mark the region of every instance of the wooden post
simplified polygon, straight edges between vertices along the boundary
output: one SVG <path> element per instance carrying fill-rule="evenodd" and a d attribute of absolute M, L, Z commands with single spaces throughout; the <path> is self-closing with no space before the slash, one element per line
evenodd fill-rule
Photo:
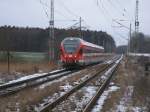
<path fill-rule="evenodd" d="M 7 60 L 8 70 L 8 74 L 10 74 L 10 53 L 8 49 L 7 54 Z"/>

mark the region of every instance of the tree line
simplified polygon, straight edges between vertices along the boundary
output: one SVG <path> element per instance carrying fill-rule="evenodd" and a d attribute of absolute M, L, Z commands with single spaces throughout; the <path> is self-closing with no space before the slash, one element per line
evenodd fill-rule
<path fill-rule="evenodd" d="M 133 33 L 130 41 L 130 52 L 137 53 L 150 53 L 150 36 L 146 35 L 145 35 L 142 33 Z"/>
<path fill-rule="evenodd" d="M 49 35 L 49 28 L 41 29 L 43 28 L 33 28 L 25 27 L 27 28 L 22 27 L 8 26 L 1 26 L 0 29 L 0 51 L 7 51 L 24 52 L 48 52 L 48 43 L 50 38 Z M 97 31 L 84 30 L 82 33 L 83 39 L 87 41 L 104 47 L 105 48 L 105 52 L 114 52 L 116 48 L 116 45 L 114 40 L 110 35 L 105 32 L 101 31 Z M 55 44 L 56 48 L 55 51 L 57 55 L 59 51 L 60 42 L 66 37 L 79 37 L 80 33 L 79 30 L 71 29 L 61 29 L 55 28 Z"/>
<path fill-rule="evenodd" d="M 131 53 L 150 53 L 150 36 L 146 35 L 145 35 L 142 33 L 136 33 L 134 32 L 131 37 L 130 43 L 127 44 L 131 46 L 124 45 L 118 46 L 116 49 L 116 53 L 122 54 L 126 54 L 128 49 L 129 50 L 130 50 Z"/>

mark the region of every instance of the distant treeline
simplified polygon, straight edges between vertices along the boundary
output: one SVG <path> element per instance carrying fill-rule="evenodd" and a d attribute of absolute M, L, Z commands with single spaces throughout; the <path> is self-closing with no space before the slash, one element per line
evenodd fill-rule
<path fill-rule="evenodd" d="M 0 28 L 0 51 L 5 51 L 10 50 L 8 51 L 26 52 L 48 52 L 49 31 L 49 28 L 44 29 L 40 28 L 27 28 L 29 27 L 24 28 L 20 27 L 3 26 L 1 27 Z M 84 39 L 85 40 L 101 46 L 104 46 L 105 50 L 105 52 L 111 52 L 115 51 L 116 47 L 116 45 L 114 39 L 109 35 L 105 32 L 99 31 L 95 31 L 85 30 L 87 31 L 82 31 L 82 35 Z M 78 30 L 70 29 L 69 30 L 63 29 L 55 29 L 56 54 L 58 54 L 60 43 L 65 37 L 79 37 L 80 33 Z"/>
<path fill-rule="evenodd" d="M 130 49 L 129 46 L 125 45 L 126 46 L 118 46 L 116 50 L 116 52 L 120 54 L 124 54 L 127 53 L 127 50 L 130 50 L 131 53 L 150 53 L 150 36 L 144 35 L 143 33 L 139 33 L 135 34 L 135 31 L 132 35 L 130 42 Z"/>
<path fill-rule="evenodd" d="M 122 46 L 118 46 L 116 50 L 116 53 L 119 54 L 126 54 L 127 52 L 127 46 L 125 45 L 120 45 Z"/>
<path fill-rule="evenodd" d="M 139 33 L 137 34 L 133 33 L 132 36 L 130 43 L 131 44 L 130 49 L 131 52 L 138 53 L 150 53 L 150 36 L 144 35 L 143 33 Z"/>

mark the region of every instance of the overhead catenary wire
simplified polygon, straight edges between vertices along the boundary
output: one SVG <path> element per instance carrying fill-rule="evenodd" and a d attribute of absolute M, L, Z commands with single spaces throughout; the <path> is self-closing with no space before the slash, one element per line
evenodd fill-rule
<path fill-rule="evenodd" d="M 127 7 L 124 6 L 120 1 L 121 0 L 113 0 L 117 3 L 115 4 L 119 4 L 117 5 L 123 10 L 125 15 L 126 15 L 127 18 L 128 16 L 128 20 L 132 21 L 132 18 L 135 18 L 131 16 L 127 8 Z"/>
<path fill-rule="evenodd" d="M 127 42 L 128 42 L 128 38 L 121 34 L 117 31 L 116 31 L 114 27 L 112 27 L 112 28 L 114 35 L 118 35 L 120 37 L 118 37 L 121 41 L 122 39 Z"/>
<path fill-rule="evenodd" d="M 79 18 L 80 16 L 76 14 L 68 8 L 62 0 L 59 0 L 60 3 L 61 1 L 61 6 L 63 6 L 66 11 L 71 15 L 77 18 Z M 80 17 L 82 18 L 82 22 L 81 20 L 82 23 L 83 21 L 87 24 L 83 18 L 84 17 Z M 78 25 L 76 24 L 72 25 L 70 26 L 73 26 Z M 87 25 L 88 27 L 90 26 L 88 25 Z"/>
<path fill-rule="evenodd" d="M 124 27 L 129 30 L 129 28 L 122 24 L 118 23 L 121 27 Z M 119 35 L 120 37 L 124 37 L 125 36 Z M 109 12 L 108 14 L 110 15 Z M 112 17 L 111 15 L 110 17 Z M 126 40 L 128 40 L 127 38 Z M 101 2 L 102 2 L 102 1 L 101 0 Z M 112 3 L 111 2 L 111 4 L 112 4 Z"/>
<path fill-rule="evenodd" d="M 123 5 L 122 4 L 119 0 L 115 0 L 115 1 L 122 10 L 123 8 L 123 11 L 127 13 L 129 16 L 129 13 L 126 7 Z"/>
<path fill-rule="evenodd" d="M 111 0 L 107 0 L 108 2 L 118 14 L 124 17 L 126 17 L 124 13 L 124 9 L 123 11 L 122 8 L 118 8 Z"/>
<path fill-rule="evenodd" d="M 126 29 L 130 30 L 130 27 L 127 26 L 114 19 L 113 20 L 114 22 L 120 25 L 120 27 L 126 28 Z M 134 31 L 132 28 L 131 31 Z"/>
<path fill-rule="evenodd" d="M 104 19 L 105 20 L 107 24 L 109 24 L 110 27 L 111 25 L 111 23 L 114 16 L 113 13 L 109 13 L 111 12 L 107 9 L 106 5 L 105 5 L 103 0 L 97 0 L 96 3 L 97 6 L 99 10 L 100 10 L 103 15 Z M 79 17 L 79 16 L 75 14 L 72 10 L 70 10 L 64 2 L 65 1 L 60 0 L 58 1 L 61 5 L 68 13 L 74 17 Z M 67 19 L 65 20 L 56 20 L 54 21 L 59 21 L 59 22 L 63 21 L 67 21 L 76 22 L 72 19 L 70 19 L 64 15 L 64 13 L 59 12 L 61 11 L 56 10 L 55 9 L 56 13 L 60 13 L 58 14 L 62 16 Z M 40 1 L 44 8 L 44 5 L 46 7 L 50 7 L 45 3 L 42 1 L 44 0 L 40 0 Z M 46 15 L 48 18 L 48 14 L 46 8 L 45 11 Z M 84 21 L 86 24 L 85 20 Z M 74 26 L 75 26 L 75 25 L 71 25 Z M 77 25 L 79 24 L 75 24 Z"/>
<path fill-rule="evenodd" d="M 68 8 L 62 0 L 59 0 L 60 3 L 61 1 L 61 6 L 63 6 L 66 11 L 71 15 L 77 18 L 81 17 L 80 16 L 76 14 Z M 74 26 L 79 24 L 80 23 L 76 23 L 74 24 L 67 28 L 75 27 Z M 81 16 L 82 20 L 81 22 L 85 22 L 87 24 L 85 20 L 84 21 L 83 16 L 82 18 Z M 91 25 L 86 25 L 89 27 Z M 76 21 L 77 21 L 77 20 L 76 19 Z M 84 26 L 84 28 L 85 28 L 85 27 Z"/>
<path fill-rule="evenodd" d="M 45 14 L 48 19 L 49 17 L 49 16 L 47 12 L 48 12 L 45 8 L 45 7 L 49 7 L 47 3 L 42 2 L 41 0 L 37 0 L 41 5 Z"/>
<path fill-rule="evenodd" d="M 97 1 L 98 6 L 101 6 L 103 11 L 102 10 L 104 17 L 105 15 L 105 19 L 106 17 L 108 21 L 108 18 L 110 21 L 110 17 L 112 22 L 112 19 L 115 19 L 113 18 L 117 16 L 111 15 L 113 13 L 110 14 L 109 12 L 103 4 L 104 4 L 103 1 L 104 0 L 96 0 L 100 2 L 99 4 Z M 113 6 L 114 9 L 117 10 L 118 13 L 122 15 L 125 13 L 121 12 L 121 10 L 116 7 L 112 2 L 111 0 L 106 0 L 111 3 L 108 3 Z M 125 14 L 123 17 L 127 19 L 129 18 L 125 17 Z M 124 9 L 125 9 L 125 8 L 124 7 Z"/>
<path fill-rule="evenodd" d="M 63 6 L 66 11 L 71 15 L 75 17 L 79 18 L 80 16 L 76 14 L 67 7 L 63 1 L 59 0 L 58 2 L 61 2 L 61 6 Z"/>
<path fill-rule="evenodd" d="M 103 1 L 104 0 L 99 0 L 100 2 L 101 3 L 97 6 L 101 6 L 104 13 L 104 16 L 105 14 L 111 21 L 112 19 L 113 17 L 105 7 Z M 110 19 L 110 18 L 111 18 L 111 19 Z"/>
<path fill-rule="evenodd" d="M 127 41 L 128 41 L 128 38 L 118 32 L 117 31 L 117 35 L 118 35 L 123 39 Z"/>
<path fill-rule="evenodd" d="M 96 3 L 96 5 L 98 9 L 102 14 L 104 16 L 102 16 L 108 25 L 111 21 L 111 20 L 109 16 L 108 17 L 107 13 L 101 3 L 101 1 L 97 0 Z M 94 1 L 94 3 L 95 3 L 95 2 Z"/>
<path fill-rule="evenodd" d="M 50 7 L 47 3 L 41 0 L 37 0 L 41 5 L 45 14 L 48 19 L 50 18 L 50 14 L 49 16 L 48 11 Z M 59 11 L 55 9 L 55 12 L 65 18 L 66 18 L 66 20 L 62 19 L 64 20 L 56 20 L 55 18 L 55 22 L 66 21 L 70 21 L 73 22 L 78 20 L 72 19 L 68 19 L 70 18 L 65 15 L 63 14 L 65 13 L 62 13 Z"/>
<path fill-rule="evenodd" d="M 103 2 L 101 1 L 103 0 L 96 0 L 98 1 L 97 4 L 98 7 L 100 11 L 101 11 L 106 22 L 110 27 L 112 30 L 113 28 L 112 29 L 112 24 L 113 16 L 109 13 L 110 12 L 106 10 L 108 9 L 106 9 Z M 115 17 L 116 17 L 116 16 L 115 15 Z"/>

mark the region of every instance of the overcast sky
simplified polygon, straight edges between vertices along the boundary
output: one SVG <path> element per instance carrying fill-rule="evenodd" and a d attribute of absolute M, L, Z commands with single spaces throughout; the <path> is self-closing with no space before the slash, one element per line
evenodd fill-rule
<path fill-rule="evenodd" d="M 100 30 L 105 31 L 111 35 L 112 35 L 118 45 L 123 45 L 127 44 L 128 32 L 130 31 L 126 30 L 128 29 L 115 27 L 119 25 L 112 21 L 112 19 L 118 19 L 127 20 L 125 21 L 121 21 L 122 24 L 129 26 L 130 21 L 131 22 L 133 27 L 132 28 L 134 29 L 135 6 L 135 1 L 137 0 L 55 0 L 55 27 L 63 28 L 67 28 L 77 22 L 75 21 L 70 21 L 73 20 L 79 20 L 80 15 L 84 20 L 82 24 L 88 28 L 88 29 L 100 31 Z M 39 0 L 0 0 L 0 26 L 6 25 L 10 25 L 26 27 L 26 26 L 31 27 L 37 27 L 44 28 L 48 27 L 48 23 L 49 19 L 46 15 L 46 11 L 49 14 L 50 11 L 48 7 L 50 4 L 50 0 L 41 0 L 41 2 L 47 5 L 42 5 Z M 140 31 L 145 33 L 146 34 L 150 35 L 149 28 L 150 30 L 150 13 L 149 15 L 150 7 L 150 1 L 148 0 L 139 0 L 140 2 L 139 7 L 139 11 Z"/>

